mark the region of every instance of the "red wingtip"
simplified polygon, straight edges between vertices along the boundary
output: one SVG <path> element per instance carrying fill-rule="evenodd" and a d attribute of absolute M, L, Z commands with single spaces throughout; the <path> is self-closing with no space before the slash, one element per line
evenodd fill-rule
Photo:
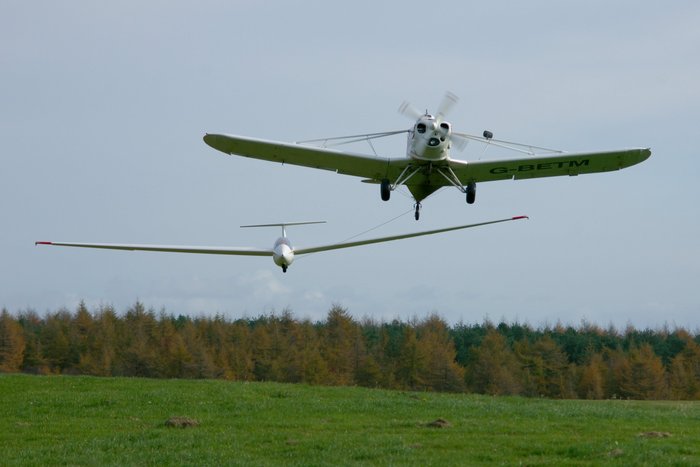
<path fill-rule="evenodd" d="M 522 216 L 516 216 L 512 218 L 512 220 L 529 219 L 529 217 L 525 215 L 520 215 Z"/>
<path fill-rule="evenodd" d="M 34 245 L 52 245 L 52 242 L 46 241 L 38 241 L 34 243 L 36 244 Z"/>

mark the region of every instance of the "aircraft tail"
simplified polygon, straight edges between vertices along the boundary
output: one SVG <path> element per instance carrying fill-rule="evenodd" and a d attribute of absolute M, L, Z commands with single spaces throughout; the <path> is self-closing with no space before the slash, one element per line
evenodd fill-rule
<path fill-rule="evenodd" d="M 239 227 L 243 228 L 266 227 L 282 227 L 282 236 L 286 238 L 286 227 L 289 226 L 326 223 L 326 221 L 299 221 L 297 222 L 290 222 L 276 223 L 266 224 L 244 225 Z"/>
<path fill-rule="evenodd" d="M 326 221 L 300 221 L 298 222 L 290 222 L 274 223 L 266 224 L 244 225 L 240 226 L 241 228 L 262 227 L 282 227 L 298 225 L 315 224 L 326 223 Z"/>

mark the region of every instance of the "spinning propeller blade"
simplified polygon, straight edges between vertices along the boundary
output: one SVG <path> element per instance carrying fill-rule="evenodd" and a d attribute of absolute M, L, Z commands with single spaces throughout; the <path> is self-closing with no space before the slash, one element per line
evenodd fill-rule
<path fill-rule="evenodd" d="M 459 97 L 455 94 L 447 90 L 439 105 L 435 117 L 436 122 L 439 126 L 448 114 L 459 101 Z M 403 115 L 413 120 L 417 120 L 429 112 L 421 113 L 417 108 L 407 101 L 404 101 L 397 111 Z M 468 140 L 453 134 L 452 143 L 455 148 L 459 151 L 463 151 L 466 147 Z M 417 146 L 416 151 L 420 153 L 424 151 L 427 143 L 425 141 Z"/>
<path fill-rule="evenodd" d="M 446 116 L 451 110 L 454 106 L 459 100 L 458 96 L 453 93 L 448 91 L 443 98 L 438 108 L 436 118 L 439 123 L 443 121 Z"/>
<path fill-rule="evenodd" d="M 438 123 L 442 122 L 447 115 L 459 100 L 458 96 L 448 90 L 439 105 L 435 116 Z M 421 111 L 409 102 L 405 100 L 398 109 L 399 113 L 411 119 L 416 120 L 426 114 Z"/>
<path fill-rule="evenodd" d="M 413 120 L 418 120 L 424 113 L 419 110 L 408 101 L 404 101 L 398 109 L 399 113 Z"/>

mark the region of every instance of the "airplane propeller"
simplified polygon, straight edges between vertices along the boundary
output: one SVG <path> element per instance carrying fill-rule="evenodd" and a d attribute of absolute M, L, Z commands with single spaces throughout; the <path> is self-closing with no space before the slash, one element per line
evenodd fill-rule
<path fill-rule="evenodd" d="M 438 124 L 442 123 L 446 116 L 459 101 L 459 97 L 454 93 L 447 91 L 442 99 L 435 115 Z M 413 120 L 417 120 L 429 112 L 422 112 L 414 105 L 407 101 L 404 101 L 399 107 L 399 113 Z"/>
<path fill-rule="evenodd" d="M 449 113 L 459 101 L 459 97 L 455 94 L 447 90 L 437 109 L 437 112 L 435 116 L 436 124 L 439 126 L 445 119 Z M 423 113 L 408 101 L 404 101 L 398 109 L 399 113 L 415 121 L 429 113 L 427 112 Z M 464 150 L 468 142 L 468 139 L 453 133 L 451 140 L 456 149 L 460 151 Z M 424 147 L 420 147 L 419 150 L 424 150 Z"/>
<path fill-rule="evenodd" d="M 435 117 L 438 124 L 441 123 L 454 106 L 459 100 L 458 96 L 453 93 L 448 91 L 443 98 L 438 107 Z M 399 113 L 413 120 L 416 120 L 428 113 L 427 112 L 423 112 L 408 101 L 404 101 L 398 109 Z"/>
<path fill-rule="evenodd" d="M 413 120 L 418 119 L 425 114 L 419 110 L 413 105 L 409 101 L 404 101 L 401 105 L 398 110 L 399 113 Z"/>
<path fill-rule="evenodd" d="M 441 123 L 454 106 L 458 103 L 459 99 L 454 93 L 448 91 L 443 98 L 438 108 L 436 117 L 438 124 Z"/>

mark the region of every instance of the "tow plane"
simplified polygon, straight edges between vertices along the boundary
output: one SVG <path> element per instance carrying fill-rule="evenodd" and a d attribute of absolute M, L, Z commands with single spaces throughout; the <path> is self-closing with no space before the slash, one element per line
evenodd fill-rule
<path fill-rule="evenodd" d="M 388 201 L 392 192 L 403 185 L 407 187 L 415 202 L 415 220 L 419 219 L 421 202 L 440 188 L 452 186 L 465 195 L 467 204 L 475 203 L 477 183 L 490 181 L 576 175 L 620 170 L 642 162 L 651 155 L 650 147 L 593 152 L 571 153 L 553 149 L 495 139 L 493 133 L 487 130 L 480 136 L 453 131 L 452 124 L 445 119 L 449 111 L 458 101 L 457 95 L 447 92 L 435 114 L 420 111 L 405 101 L 399 108 L 400 113 L 415 120 L 410 129 L 303 141 L 291 143 L 224 134 L 206 134 L 203 138 L 206 144 L 226 154 L 326 170 L 363 178 L 364 182 L 379 184 L 381 200 Z M 389 157 L 336 150 L 334 146 L 367 140 L 373 151 L 372 140 L 399 134 L 407 134 L 407 149 L 404 157 Z M 517 157 L 492 160 L 459 160 L 451 157 L 451 149 L 463 150 L 470 141 L 482 143 L 485 147 L 494 146 L 516 153 Z"/>
<path fill-rule="evenodd" d="M 282 236 L 277 239 L 272 248 L 263 249 L 246 247 L 190 246 L 134 244 L 92 243 L 37 241 L 34 245 L 44 245 L 117 250 L 164 252 L 229 255 L 262 256 L 272 257 L 275 264 L 285 272 L 292 263 L 296 255 L 300 255 L 353 247 L 377 243 L 393 241 L 422 236 L 518 220 L 527 219 L 527 216 L 515 216 L 515 217 L 425 231 L 376 238 L 300 248 L 293 247 L 285 231 L 288 226 L 325 223 L 325 221 L 288 222 L 284 223 L 247 225 L 240 227 L 282 227 Z"/>

